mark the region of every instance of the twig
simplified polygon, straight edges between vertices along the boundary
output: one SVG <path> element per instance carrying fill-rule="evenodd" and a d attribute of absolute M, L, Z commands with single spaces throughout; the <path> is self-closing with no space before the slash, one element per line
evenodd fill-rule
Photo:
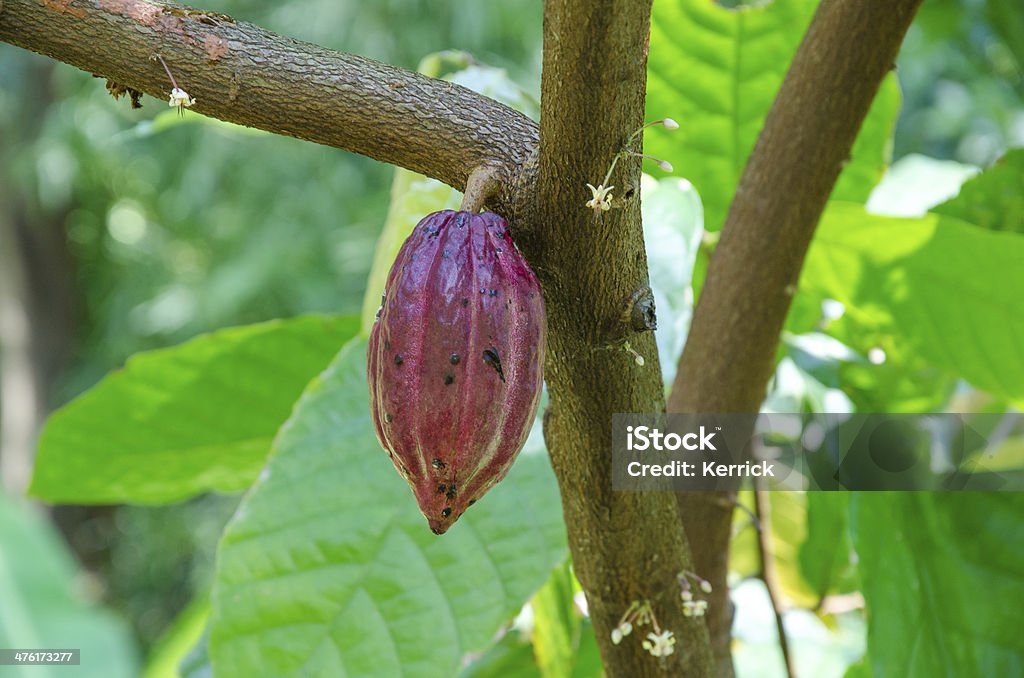
<path fill-rule="evenodd" d="M 479 212 L 484 206 L 486 202 L 500 186 L 500 182 L 497 170 L 491 166 L 483 165 L 474 169 L 468 177 L 460 210 L 475 213 Z"/>
<path fill-rule="evenodd" d="M 764 583 L 772 604 L 777 628 L 780 646 L 789 678 L 796 678 L 795 668 L 788 644 L 783 622 L 782 609 L 774 565 L 774 554 L 770 531 L 770 502 L 767 492 L 759 488 L 760 482 L 755 482 L 754 494 L 755 498 L 755 508 L 757 519 L 761 527 L 757 531 L 758 536 L 757 541 L 761 564 L 760 577 Z"/>

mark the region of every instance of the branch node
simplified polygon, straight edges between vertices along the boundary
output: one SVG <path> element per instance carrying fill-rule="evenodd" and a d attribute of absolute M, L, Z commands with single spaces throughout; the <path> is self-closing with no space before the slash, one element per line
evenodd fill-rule
<path fill-rule="evenodd" d="M 476 213 L 482 209 L 489 198 L 495 194 L 500 184 L 499 173 L 495 167 L 488 165 L 482 165 L 475 168 L 468 177 L 463 199 L 460 210 Z"/>

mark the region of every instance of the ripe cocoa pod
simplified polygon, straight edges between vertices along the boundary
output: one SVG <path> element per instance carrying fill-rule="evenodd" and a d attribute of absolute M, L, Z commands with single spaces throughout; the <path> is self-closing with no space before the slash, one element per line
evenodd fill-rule
<path fill-rule="evenodd" d="M 387 278 L 382 306 L 369 338 L 368 373 L 371 410 L 378 438 L 400 474 L 406 479 L 433 533 L 443 534 L 465 510 L 505 476 L 525 442 L 537 410 L 542 387 L 546 321 L 538 279 L 512 241 L 506 222 L 496 214 L 446 210 L 428 215 L 416 227 L 401 248 Z"/>

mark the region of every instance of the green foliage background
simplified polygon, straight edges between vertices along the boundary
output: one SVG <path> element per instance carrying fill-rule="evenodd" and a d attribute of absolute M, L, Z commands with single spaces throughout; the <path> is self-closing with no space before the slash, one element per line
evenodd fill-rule
<path fill-rule="evenodd" d="M 32 493 L 47 502 L 124 507 L 62 509 L 50 525 L 19 497 L 0 497 L 0 646 L 15 648 L 58 637 L 110 657 L 95 675 L 333 675 L 596 676 L 601 666 L 568 559 L 556 488 L 537 430 L 512 475 L 439 541 L 425 529 L 406 488 L 377 448 L 366 413 L 364 337 L 392 254 L 419 216 L 457 201 L 457 193 L 431 180 L 336 151 L 188 115 L 180 120 L 154 99 L 140 112 L 110 99 L 96 79 L 42 58 L 0 45 L 0 218 L 59 224 L 66 237 L 75 298 L 74 359 L 48 394 L 57 410 L 42 433 Z M 1024 405 L 1024 154 L 1024 36 L 1024 19 L 1012 0 L 932 0 L 925 5 L 877 99 L 819 227 L 789 319 L 768 410 L 924 411 L 976 407 L 1005 412 Z M 774 494 L 770 526 L 799 675 L 1011 676 L 1024 670 L 1024 648 L 1007 601 L 1024 597 L 1024 507 L 1015 495 Z M 816 3 L 791 0 L 732 10 L 703 0 L 655 0 L 649 67 L 648 118 L 672 116 L 683 126 L 673 134 L 655 127 L 644 140 L 648 151 L 673 163 L 676 173 L 644 178 L 644 217 L 666 381 L 670 381 L 712 248 L 743 166 Z M 203 5 L 286 34 L 465 83 L 535 116 L 539 79 L 540 3 L 292 0 L 284 3 L 212 1 Z M 734 550 L 736 663 L 740 676 L 784 675 L 750 528 L 739 512 Z"/>

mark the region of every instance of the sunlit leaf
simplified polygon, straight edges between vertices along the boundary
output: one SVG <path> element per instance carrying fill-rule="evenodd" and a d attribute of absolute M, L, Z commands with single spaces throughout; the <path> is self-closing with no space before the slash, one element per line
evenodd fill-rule
<path fill-rule="evenodd" d="M 248 488 L 263 467 L 274 436 L 308 381 L 321 371 L 358 328 L 355 317 L 309 316 L 221 330 L 175 347 L 136 354 L 125 366 L 49 417 L 41 438 L 30 492 L 48 501 L 71 503 L 170 503 L 207 491 L 233 492 Z"/>

